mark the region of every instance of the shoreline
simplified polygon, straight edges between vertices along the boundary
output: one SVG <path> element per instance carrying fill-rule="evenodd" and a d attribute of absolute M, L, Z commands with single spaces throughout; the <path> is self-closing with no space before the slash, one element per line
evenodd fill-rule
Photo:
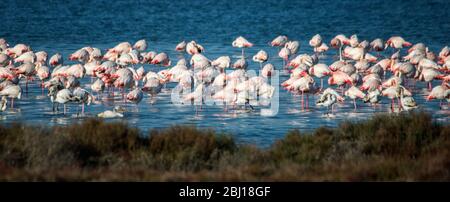
<path fill-rule="evenodd" d="M 298 130 L 293 130 L 267 148 L 260 148 L 254 145 L 236 143 L 230 134 L 217 133 L 210 129 L 205 130 L 192 127 L 176 126 L 149 132 L 148 136 L 143 136 L 139 130 L 123 123 L 111 123 L 96 119 L 91 119 L 69 126 L 51 126 L 31 127 L 26 124 L 17 123 L 0 126 L 0 181 L 436 181 L 446 181 L 450 179 L 450 125 L 443 125 L 436 122 L 426 112 L 415 112 L 398 115 L 377 115 L 365 121 L 341 123 L 338 128 L 329 128 L 321 127 L 311 132 L 304 133 Z"/>

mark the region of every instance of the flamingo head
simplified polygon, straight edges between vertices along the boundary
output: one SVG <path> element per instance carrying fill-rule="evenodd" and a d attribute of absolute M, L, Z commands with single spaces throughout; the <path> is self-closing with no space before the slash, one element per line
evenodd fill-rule
<path fill-rule="evenodd" d="M 328 80 L 328 84 L 331 85 L 332 85 L 336 84 L 333 77 L 330 77 Z"/>
<path fill-rule="evenodd" d="M 386 41 L 384 48 L 386 50 L 391 44 L 391 39 L 390 39 Z"/>

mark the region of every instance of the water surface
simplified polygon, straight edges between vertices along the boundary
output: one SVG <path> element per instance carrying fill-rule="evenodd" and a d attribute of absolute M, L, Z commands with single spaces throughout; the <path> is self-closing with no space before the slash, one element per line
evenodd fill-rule
<path fill-rule="evenodd" d="M 43 50 L 51 55 L 57 52 L 63 53 L 66 61 L 69 53 L 88 45 L 105 49 L 123 41 L 135 42 L 140 39 L 146 39 L 149 43 L 149 50 L 168 53 L 175 62 L 179 56 L 173 49 L 177 43 L 183 40 L 195 40 L 206 48 L 205 55 L 211 59 L 224 55 L 238 55 L 241 50 L 232 48 L 231 43 L 240 34 L 256 45 L 245 52 L 249 57 L 261 49 L 267 50 L 271 58 L 270 62 L 280 69 L 282 62 L 277 56 L 277 48 L 268 47 L 267 43 L 281 33 L 301 42 L 300 53 L 311 53 L 312 49 L 308 45 L 308 40 L 319 32 L 327 42 L 334 36 L 340 33 L 349 35 L 357 33 L 360 39 L 372 40 L 379 37 L 385 39 L 393 35 L 400 35 L 412 43 L 422 42 L 427 44 L 431 50 L 437 52 L 450 41 L 450 1 L 445 0 L 429 1 L 322 1 L 289 1 L 285 0 L 269 1 L 265 0 L 251 1 L 218 1 L 214 0 L 158 1 L 151 0 L 141 1 L 79 1 L 0 1 L 0 37 L 6 38 L 10 44 L 23 43 L 30 44 L 34 51 Z M 153 105 L 147 95 L 137 108 L 129 104 L 124 104 L 117 98 L 113 103 L 109 100 L 87 107 L 89 117 L 117 105 L 125 105 L 130 111 L 126 113 L 124 120 L 144 130 L 152 128 L 161 128 L 176 124 L 184 124 L 210 128 L 235 134 L 239 140 L 260 145 L 268 145 L 291 129 L 310 130 L 320 126 L 336 127 L 343 120 L 363 120 L 377 113 L 388 113 L 390 101 L 384 98 L 380 107 L 374 108 L 358 101 L 360 109 L 354 112 L 352 103 L 348 101 L 338 106 L 334 117 L 325 116 L 325 109 L 313 107 L 308 111 L 300 111 L 300 96 L 292 95 L 284 90 L 280 90 L 280 106 L 278 115 L 273 117 L 260 116 L 259 110 L 249 113 L 238 113 L 224 112 L 220 106 L 206 107 L 196 116 L 194 106 L 173 106 L 170 101 L 171 84 L 158 96 Z M 0 118 L 5 123 L 20 120 L 30 123 L 57 124 L 66 124 L 85 119 L 75 116 L 78 105 L 69 105 L 69 116 L 53 113 L 49 99 L 43 95 L 36 82 L 30 85 L 28 96 L 24 94 L 23 99 L 17 102 L 18 109 L 1 113 Z M 425 102 L 424 97 L 427 93 L 424 84 L 418 83 L 414 97 L 422 109 L 432 112 L 436 120 L 449 123 L 449 109 L 440 110 L 437 101 Z M 337 53 L 333 50 L 321 57 L 321 62 L 330 64 Z M 251 61 L 249 69 L 258 69 L 259 65 Z M 90 82 L 90 78 L 85 78 L 82 82 L 85 88 Z M 146 69 L 157 70 L 161 68 L 145 65 Z M 289 75 L 283 74 L 279 81 L 285 81 Z M 309 106 L 314 106 L 315 97 L 311 97 Z"/>

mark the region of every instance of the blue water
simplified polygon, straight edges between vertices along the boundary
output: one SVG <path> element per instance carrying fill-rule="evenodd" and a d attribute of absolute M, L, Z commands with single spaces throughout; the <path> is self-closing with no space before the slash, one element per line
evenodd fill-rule
<path fill-rule="evenodd" d="M 436 54 L 444 45 L 450 45 L 450 0 L 426 1 L 381 1 L 377 0 L 365 1 L 289 1 L 285 0 L 269 1 L 264 0 L 244 1 L 191 0 L 177 1 L 121 1 L 9 1 L 1 0 L 0 5 L 0 37 L 6 38 L 10 44 L 22 43 L 29 44 L 35 51 L 42 50 L 46 51 L 51 55 L 58 51 L 64 54 L 66 64 L 69 53 L 88 45 L 104 49 L 109 48 L 122 41 L 134 42 L 140 39 L 146 39 L 149 43 L 149 50 L 163 51 L 168 53 L 174 61 L 179 56 L 173 50 L 177 42 L 195 40 L 206 48 L 205 55 L 211 59 L 224 55 L 238 55 L 241 50 L 232 48 L 231 43 L 236 37 L 242 35 L 256 45 L 245 52 L 250 57 L 260 49 L 266 50 L 271 57 L 269 62 L 280 68 L 282 61 L 277 56 L 277 49 L 266 44 L 281 33 L 301 43 L 300 53 L 311 53 L 312 49 L 308 44 L 309 39 L 319 32 L 327 43 L 335 35 L 342 33 L 346 35 L 357 34 L 360 40 L 372 40 L 379 37 L 385 39 L 393 35 L 400 35 L 412 43 L 422 42 L 428 45 Z M 343 120 L 361 120 L 379 112 L 388 112 L 389 100 L 383 100 L 382 106 L 374 109 L 363 103 L 358 103 L 361 108 L 358 112 L 353 112 L 351 103 L 347 102 L 338 107 L 335 118 L 324 117 L 325 109 L 315 108 L 305 112 L 300 110 L 300 98 L 281 90 L 279 115 L 272 117 L 260 116 L 259 109 L 252 113 L 225 113 L 221 107 L 205 107 L 197 117 L 193 106 L 174 107 L 170 102 L 170 90 L 173 85 L 168 85 L 166 90 L 159 94 L 155 104 L 151 105 L 147 95 L 137 108 L 127 105 L 130 110 L 123 119 L 143 130 L 166 127 L 175 124 L 186 124 L 214 128 L 218 130 L 235 134 L 237 139 L 260 145 L 268 145 L 292 129 L 310 130 L 319 126 L 336 126 Z M 52 113 L 50 100 L 41 94 L 40 89 L 35 83 L 31 85 L 29 94 L 17 103 L 18 109 L 1 113 L 0 118 L 5 123 L 18 120 L 23 120 L 32 123 L 57 124 L 69 124 L 82 118 Z M 440 110 L 436 101 L 424 102 L 426 93 L 424 84 L 419 84 L 414 97 L 423 110 L 432 111 L 437 120 L 448 123 L 450 114 L 448 109 Z M 115 105 L 124 105 L 117 99 L 114 103 L 105 102 L 88 107 L 88 115 L 92 116 Z M 321 62 L 330 64 L 336 52 L 331 49 L 321 58 Z M 257 69 L 259 65 L 250 61 L 249 69 Z M 77 106 L 71 105 L 68 112 L 75 114 Z M 85 88 L 91 80 L 86 77 L 82 82 Z M 288 74 L 283 74 L 281 82 L 287 79 Z M 146 65 L 146 69 L 156 70 L 157 68 Z M 314 97 L 309 105 L 314 106 Z"/>

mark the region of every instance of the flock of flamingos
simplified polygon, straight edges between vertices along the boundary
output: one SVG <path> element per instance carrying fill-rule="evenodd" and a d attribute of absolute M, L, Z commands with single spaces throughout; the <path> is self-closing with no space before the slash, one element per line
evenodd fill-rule
<path fill-rule="evenodd" d="M 47 89 L 49 99 L 53 104 L 53 111 L 59 111 L 59 105 L 63 104 L 66 115 L 66 104 L 72 103 L 81 105 L 81 114 L 86 106 L 105 94 L 114 97 L 114 93 L 125 101 L 139 103 L 145 94 L 156 96 L 167 82 L 175 82 L 180 89 L 182 101 L 186 102 L 199 101 L 200 105 L 205 95 L 205 90 L 209 87 L 212 99 L 224 103 L 225 110 L 229 107 L 260 105 L 259 100 L 271 99 L 275 89 L 270 80 L 277 72 L 272 64 L 268 63 L 269 55 L 262 49 L 250 59 L 260 64 L 260 76 L 249 76 L 245 70 L 249 65 L 243 49 L 253 47 L 251 43 L 241 36 L 232 41 L 232 47 L 242 48 L 242 55 L 233 61 L 228 55 L 211 60 L 204 55 L 204 47 L 194 41 L 178 43 L 174 51 L 191 55 L 189 62 L 180 58 L 173 67 L 168 54 L 163 52 L 147 51 L 147 41 L 139 40 L 133 46 L 128 42 L 123 42 L 103 52 L 96 47 L 84 47 L 71 54 L 68 58 L 76 64 L 67 65 L 63 63 L 63 56 L 57 53 L 49 58 L 46 52 L 32 50 L 30 46 L 23 44 L 9 45 L 5 39 L 0 39 L 0 81 L 1 111 L 6 110 L 8 104 L 13 109 L 15 99 L 20 99 L 23 91 L 28 92 L 28 83 L 37 79 L 43 91 Z M 330 65 L 319 62 L 320 55 L 330 48 L 318 33 L 308 42 L 315 52 L 311 55 L 298 53 L 301 43 L 289 39 L 285 36 L 277 36 L 269 45 L 279 48 L 278 56 L 283 59 L 283 69 L 290 71 L 290 78 L 280 84 L 289 92 L 302 95 L 301 109 L 308 108 L 308 95 L 318 95 L 315 105 L 326 107 L 333 113 L 334 103 L 343 102 L 347 96 L 357 110 L 357 99 L 375 105 L 380 102 L 381 96 L 391 99 L 391 111 L 401 111 L 417 108 L 417 104 L 411 94 L 416 82 L 427 82 L 428 88 L 427 100 L 439 99 L 441 108 L 444 100 L 450 102 L 450 50 L 448 46 L 444 47 L 437 56 L 423 43 L 413 44 L 398 36 L 394 36 L 385 41 L 379 38 L 370 42 L 365 40 L 360 41 L 355 34 L 349 38 L 341 34 L 334 37 L 328 45 L 338 50 L 339 58 Z M 101 117 L 123 117 L 120 108 L 113 108 L 97 115 Z M 140 64 L 151 64 L 161 66 L 162 70 L 158 72 L 147 71 L 143 66 L 136 68 Z M 80 80 L 86 76 L 91 77 L 90 89 L 83 89 Z M 432 87 L 432 80 L 442 80 L 439 85 Z M 328 88 L 324 89 L 323 79 L 328 78 Z M 389 57 L 382 57 L 380 52 L 390 52 Z M 407 47 L 407 53 L 401 55 L 401 49 Z"/>

